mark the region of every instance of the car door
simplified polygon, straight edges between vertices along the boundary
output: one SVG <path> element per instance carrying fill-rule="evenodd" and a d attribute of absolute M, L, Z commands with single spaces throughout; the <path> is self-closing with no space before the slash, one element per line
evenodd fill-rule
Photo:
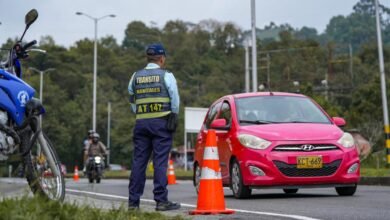
<path fill-rule="evenodd" d="M 219 112 L 217 115 L 216 119 L 225 119 L 227 124 L 228 125 L 224 128 L 216 129 L 217 141 L 221 171 L 223 182 L 226 183 L 229 181 L 229 162 L 232 152 L 230 137 L 230 130 L 232 122 L 231 108 L 229 103 L 226 99 L 222 104 Z"/>

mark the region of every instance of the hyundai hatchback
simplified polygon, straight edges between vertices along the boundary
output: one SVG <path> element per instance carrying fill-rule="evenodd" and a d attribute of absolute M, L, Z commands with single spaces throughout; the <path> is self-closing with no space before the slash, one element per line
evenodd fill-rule
<path fill-rule="evenodd" d="M 208 129 L 216 129 L 218 150 L 223 184 L 231 188 L 236 199 L 250 197 L 253 188 L 281 188 L 286 194 L 297 193 L 299 188 L 322 187 L 334 187 L 340 196 L 350 196 L 355 193 L 360 176 L 360 163 L 357 150 L 352 136 L 340 128 L 346 125 L 344 119 L 337 117 L 332 118 L 316 103 L 310 98 L 300 94 L 263 92 L 264 93 L 247 93 L 224 96 L 213 103 L 210 107 L 198 136 L 195 150 L 194 171 L 194 186 L 198 189 L 201 173 L 202 158 Z"/>

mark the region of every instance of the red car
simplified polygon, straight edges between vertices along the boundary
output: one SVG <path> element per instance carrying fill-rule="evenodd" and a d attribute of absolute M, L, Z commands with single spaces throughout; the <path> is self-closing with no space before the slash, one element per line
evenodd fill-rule
<path fill-rule="evenodd" d="M 352 136 L 340 128 L 346 125 L 344 119 L 336 117 L 331 118 L 320 106 L 311 99 L 303 95 L 298 94 L 270 92 L 248 93 L 224 96 L 213 103 L 206 116 L 202 127 L 197 137 L 194 164 L 194 186 L 198 189 L 206 137 L 208 128 L 216 130 L 223 186 L 230 186 L 236 199 L 250 197 L 252 188 L 260 188 L 275 187 L 283 189 L 285 193 L 296 193 L 299 188 L 316 187 L 334 187 L 339 195 L 350 196 L 355 193 L 360 176 L 360 163 L 357 150 Z"/>

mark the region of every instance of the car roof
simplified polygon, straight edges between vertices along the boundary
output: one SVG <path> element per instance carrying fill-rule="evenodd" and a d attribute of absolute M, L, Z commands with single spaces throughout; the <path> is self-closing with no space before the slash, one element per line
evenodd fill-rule
<path fill-rule="evenodd" d="M 243 98 L 248 97 L 265 96 L 284 96 L 299 97 L 303 97 L 307 98 L 307 96 L 301 94 L 295 93 L 277 92 L 253 92 L 249 93 L 243 93 L 227 95 L 222 98 Z"/>

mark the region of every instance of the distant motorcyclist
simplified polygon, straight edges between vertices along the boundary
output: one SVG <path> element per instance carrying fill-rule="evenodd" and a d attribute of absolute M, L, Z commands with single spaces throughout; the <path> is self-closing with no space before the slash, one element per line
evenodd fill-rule
<path fill-rule="evenodd" d="M 92 136 L 95 132 L 96 131 L 92 130 L 92 129 L 87 132 L 87 137 L 84 139 L 83 144 L 82 154 L 83 164 L 83 172 L 87 171 L 86 170 L 86 168 L 88 156 L 85 152 L 87 149 L 88 151 L 89 146 L 92 142 Z"/>
<path fill-rule="evenodd" d="M 92 134 L 92 140 L 90 144 L 87 147 L 84 153 L 85 157 L 86 158 L 98 156 L 102 156 L 101 157 L 108 155 L 107 154 L 106 146 L 100 141 L 100 135 L 96 132 Z"/>

